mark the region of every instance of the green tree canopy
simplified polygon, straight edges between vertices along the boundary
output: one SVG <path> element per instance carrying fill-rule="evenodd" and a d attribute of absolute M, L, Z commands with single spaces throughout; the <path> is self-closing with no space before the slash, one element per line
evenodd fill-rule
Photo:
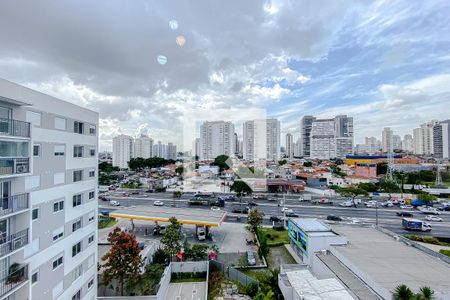
<path fill-rule="evenodd" d="M 248 215 L 248 219 L 247 221 L 249 228 L 252 233 L 256 234 L 257 230 L 262 223 L 263 221 L 264 213 L 255 208 L 254 208 L 252 209 L 251 209 Z"/>
<path fill-rule="evenodd" d="M 393 296 L 395 300 L 413 300 L 414 298 L 414 294 L 411 290 L 410 288 L 403 284 L 402 284 L 398 286 L 397 286 L 394 291 Z"/>
<path fill-rule="evenodd" d="M 233 184 L 231 185 L 230 190 L 235 192 L 239 195 L 247 194 L 251 194 L 252 193 L 252 189 L 247 185 L 247 183 L 241 180 L 235 180 Z"/>
<path fill-rule="evenodd" d="M 103 270 L 102 279 L 104 284 L 107 285 L 111 284 L 116 279 L 120 285 L 120 293 L 123 297 L 125 283 L 127 285 L 135 283 L 138 279 L 140 270 L 143 264 L 143 261 L 140 254 L 140 249 L 138 244 L 134 235 L 128 233 L 117 227 L 108 235 L 108 242 L 111 243 L 111 249 L 101 258 L 106 263 L 102 266 Z"/>
<path fill-rule="evenodd" d="M 310 161 L 305 161 L 303 164 L 304 167 L 312 167 L 313 163 Z"/>
<path fill-rule="evenodd" d="M 172 217 L 169 219 L 170 223 L 167 227 L 166 230 L 163 235 L 160 242 L 164 251 L 169 254 L 171 258 L 175 256 L 181 249 L 181 242 L 182 236 L 181 229 L 181 225 L 175 217 Z"/>
<path fill-rule="evenodd" d="M 226 162 L 229 158 L 229 156 L 225 155 L 220 155 L 215 158 L 213 163 L 212 164 L 212 165 L 219 166 L 221 172 L 230 168 Z"/>
<path fill-rule="evenodd" d="M 361 182 L 363 183 L 359 183 L 358 187 L 368 192 L 377 192 L 378 190 L 378 188 L 374 183 L 370 182 L 365 183 Z"/>

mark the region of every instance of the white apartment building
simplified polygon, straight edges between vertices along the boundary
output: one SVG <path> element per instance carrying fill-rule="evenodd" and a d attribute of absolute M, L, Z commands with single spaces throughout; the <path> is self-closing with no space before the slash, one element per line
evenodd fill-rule
<path fill-rule="evenodd" d="M 177 148 L 174 144 L 169 142 L 167 145 L 167 154 L 165 158 L 165 159 L 172 160 L 176 160 L 177 158 Z"/>
<path fill-rule="evenodd" d="M 434 154 L 433 143 L 434 145 L 434 138 L 433 136 L 434 126 L 438 123 L 435 119 L 427 123 L 421 124 L 420 128 L 417 128 L 413 130 L 415 145 L 415 154 L 424 155 L 430 156 Z"/>
<path fill-rule="evenodd" d="M 408 152 L 414 152 L 414 143 L 413 136 L 410 134 L 406 134 L 403 139 L 402 144 L 402 150 Z"/>
<path fill-rule="evenodd" d="M 153 157 L 166 158 L 167 156 L 167 145 L 161 143 L 163 142 L 159 141 L 153 145 Z"/>
<path fill-rule="evenodd" d="M 135 139 L 134 142 L 134 157 L 140 157 L 145 159 L 148 158 L 152 157 L 153 140 L 146 135 L 141 135 L 140 137 Z"/>
<path fill-rule="evenodd" d="M 423 137 L 422 128 L 415 128 L 413 131 L 414 149 L 414 154 L 422 155 L 424 153 L 423 144 Z"/>
<path fill-rule="evenodd" d="M 62 300 L 71 299 L 96 299 L 97 275 L 97 185 L 98 117 L 97 113 L 4 80 L 0 80 L 0 189 L 3 199 L 0 209 L 0 299 L 17 300 L 27 299 L 31 300 L 52 299 Z"/>
<path fill-rule="evenodd" d="M 246 121 L 243 125 L 243 158 L 250 161 L 265 160 L 278 160 L 280 157 L 280 122 L 276 119 L 256 119 L 258 120 Z"/>
<path fill-rule="evenodd" d="M 382 132 L 382 151 L 386 153 L 389 153 L 393 151 L 394 150 L 392 146 L 393 146 L 393 132 L 389 127 L 385 127 Z"/>
<path fill-rule="evenodd" d="M 113 157 L 112 162 L 113 166 L 116 166 L 123 169 L 128 168 L 128 163 L 134 154 L 134 141 L 132 137 L 127 135 L 120 135 L 113 138 Z"/>
<path fill-rule="evenodd" d="M 211 122 L 207 121 L 200 125 L 200 160 L 212 160 L 221 155 L 233 156 L 235 147 L 234 146 L 234 127 L 233 123 L 229 122 L 221 121 L 213 121 Z"/>
<path fill-rule="evenodd" d="M 286 149 L 286 156 L 289 158 L 293 158 L 294 154 L 295 150 L 294 152 L 295 145 L 293 141 L 293 137 L 292 134 L 288 133 L 287 135 L 286 133 L 286 139 L 285 143 Z"/>
<path fill-rule="evenodd" d="M 393 150 L 401 150 L 402 148 L 402 140 L 400 136 L 398 135 L 392 135 L 392 142 Z"/>
<path fill-rule="evenodd" d="M 433 131 L 433 143 L 434 157 L 438 159 L 450 159 L 450 120 L 446 120 L 441 122 L 440 122 L 435 125 Z"/>
<path fill-rule="evenodd" d="M 328 159 L 337 157 L 342 158 L 349 154 L 353 154 L 353 118 L 345 115 L 339 115 L 332 119 L 316 119 L 312 121 L 310 135 L 310 158 Z"/>

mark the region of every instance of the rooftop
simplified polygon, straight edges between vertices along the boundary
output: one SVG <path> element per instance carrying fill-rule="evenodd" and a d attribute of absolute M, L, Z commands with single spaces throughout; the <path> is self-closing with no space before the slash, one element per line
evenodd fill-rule
<path fill-rule="evenodd" d="M 324 224 L 320 221 L 314 218 L 291 218 L 290 220 L 292 221 L 305 232 L 330 232 L 330 228 Z"/>
<path fill-rule="evenodd" d="M 437 292 L 443 292 L 450 293 L 450 265 L 444 262 L 402 242 L 396 240 L 392 237 L 373 228 L 356 227 L 346 226 L 334 226 L 333 230 L 347 237 L 349 244 L 340 246 L 333 246 L 332 249 L 336 250 L 340 260 L 344 259 L 350 261 L 352 265 L 367 276 L 378 285 L 387 290 L 392 291 L 400 284 L 405 284 L 417 292 L 421 286 L 429 286 Z"/>

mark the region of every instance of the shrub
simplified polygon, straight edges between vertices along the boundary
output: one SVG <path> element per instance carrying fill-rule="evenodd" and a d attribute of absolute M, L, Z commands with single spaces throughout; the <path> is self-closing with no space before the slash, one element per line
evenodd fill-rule
<path fill-rule="evenodd" d="M 450 250 L 441 249 L 439 252 L 442 254 L 447 256 L 450 257 Z"/>
<path fill-rule="evenodd" d="M 257 283 L 255 282 L 250 282 L 245 289 L 245 292 L 248 296 L 253 297 L 258 293 L 259 288 Z"/>

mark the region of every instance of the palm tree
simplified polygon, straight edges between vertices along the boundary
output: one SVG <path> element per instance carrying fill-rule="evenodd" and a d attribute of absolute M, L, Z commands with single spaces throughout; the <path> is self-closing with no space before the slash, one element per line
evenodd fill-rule
<path fill-rule="evenodd" d="M 420 293 L 417 294 L 417 299 L 424 300 L 431 300 L 433 297 L 434 292 L 430 287 L 426 286 L 420 288 Z"/>
<path fill-rule="evenodd" d="M 395 289 L 393 296 L 395 300 L 411 300 L 414 298 L 414 294 L 409 287 L 408 287 L 404 284 L 398 285 Z"/>

